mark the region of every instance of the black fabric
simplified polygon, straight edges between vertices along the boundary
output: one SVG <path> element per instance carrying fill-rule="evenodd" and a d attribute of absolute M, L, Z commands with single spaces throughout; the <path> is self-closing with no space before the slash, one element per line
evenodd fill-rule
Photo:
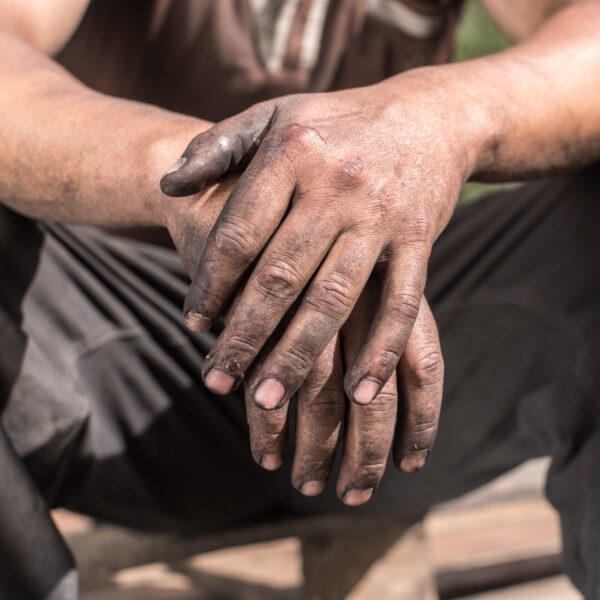
<path fill-rule="evenodd" d="M 51 520 L 43 497 L 0 423 L 0 599 L 38 600 L 53 597 L 61 587 L 60 600 L 75 598 L 77 580 L 69 576 L 75 569 L 71 555 Z M 21 301 L 29 286 L 36 270 L 41 250 L 43 237 L 40 231 L 28 220 L 0 206 L 0 414 L 4 414 L 11 390 L 21 373 L 28 338 L 21 329 Z M 62 585 L 66 578 L 71 580 L 67 585 Z M 58 463 L 62 457 L 55 456 Z"/>
<path fill-rule="evenodd" d="M 596 166 L 569 177 L 526 185 L 459 209 L 433 250 L 427 293 L 439 324 L 446 363 L 445 396 L 438 439 L 428 465 L 417 475 L 402 474 L 390 466 L 372 502 L 359 509 L 347 509 L 336 499 L 332 483 L 318 498 L 303 498 L 289 484 L 290 459 L 276 474 L 261 470 L 250 458 L 243 400 L 239 393 L 225 398 L 212 395 L 201 385 L 201 361 L 214 341 L 214 334 L 191 334 L 186 330 L 180 313 L 187 282 L 174 251 L 117 238 L 84 228 L 43 225 L 41 240 L 34 224 L 18 218 L 25 232 L 1 247 L 3 322 L 22 343 L 16 345 L 4 338 L 0 356 L 3 396 L 2 426 L 20 460 L 12 460 L 35 481 L 49 505 L 62 506 L 116 522 L 147 528 L 209 531 L 281 515 L 299 515 L 338 511 L 383 511 L 405 516 L 421 514 L 427 507 L 477 487 L 531 457 L 549 454 L 554 458 L 548 481 L 548 496 L 561 513 L 567 571 L 588 599 L 600 599 L 600 463 L 599 405 L 600 281 L 597 272 L 600 256 L 600 168 Z M 8 497 L 0 492 L 0 522 L 31 490 Z M 1 227 L 12 232 L 13 213 L 1 212 Z M 7 549 L 12 542 L 0 527 L 0 548 Z M 38 239 L 39 244 L 24 243 L 28 235 Z M 26 269 L 39 258 L 38 270 Z"/>

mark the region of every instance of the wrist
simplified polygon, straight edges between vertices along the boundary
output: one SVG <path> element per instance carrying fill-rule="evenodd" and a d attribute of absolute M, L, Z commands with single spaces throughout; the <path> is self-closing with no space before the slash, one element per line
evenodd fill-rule
<path fill-rule="evenodd" d="M 201 132 L 209 128 L 212 124 L 206 121 L 186 117 L 182 117 L 180 123 L 168 123 L 168 132 L 155 138 L 146 147 L 144 172 L 153 191 L 148 208 L 150 218 L 154 224 L 170 228 L 173 224 L 176 209 L 183 204 L 187 204 L 191 201 L 197 204 L 202 202 L 205 195 L 204 191 L 189 198 L 174 198 L 166 196 L 161 190 L 159 183 L 161 178 L 182 153 L 192 138 Z"/>
<path fill-rule="evenodd" d="M 448 160 L 464 183 L 477 172 L 489 161 L 498 138 L 495 116 L 487 101 L 487 93 L 471 74 L 472 67 L 465 69 L 466 62 L 410 70 L 376 85 L 384 87 L 390 114 L 394 115 L 400 135 L 406 130 L 408 120 L 410 128 L 421 127 L 424 142 L 435 148 L 439 160 Z"/>

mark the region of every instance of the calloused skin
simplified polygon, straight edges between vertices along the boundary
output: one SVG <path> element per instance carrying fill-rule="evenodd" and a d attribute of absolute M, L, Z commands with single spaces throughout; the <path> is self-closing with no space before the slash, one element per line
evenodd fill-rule
<path fill-rule="evenodd" d="M 295 95 L 260 103 L 196 136 L 160 183 L 164 192 L 175 197 L 196 192 L 228 171 L 244 170 L 211 231 L 184 306 L 189 328 L 204 331 L 222 314 L 243 277 L 250 276 L 202 370 L 207 387 L 218 393 L 228 393 L 242 378 L 254 403 L 265 410 L 282 410 L 314 370 L 317 359 L 343 343 L 345 326 L 353 327 L 352 351 L 346 354 L 344 393 L 354 401 L 349 408 L 374 406 L 380 412 L 376 426 L 364 412 L 362 432 L 346 436 L 348 447 L 372 447 L 375 436 L 381 435 L 382 446 L 389 445 L 397 398 L 391 393 L 398 364 L 413 353 L 407 345 L 418 319 L 430 319 L 423 295 L 428 260 L 433 243 L 450 219 L 463 183 L 472 176 L 487 180 L 524 179 L 587 163 L 599 155 L 600 111 L 578 48 L 577 77 L 570 79 L 571 92 L 564 95 L 564 80 L 557 73 L 578 39 L 588 57 L 600 58 L 600 44 L 596 32 L 600 19 L 599 2 L 580 2 L 552 16 L 528 42 L 498 55 L 466 63 L 413 70 L 373 86 L 330 93 Z M 413 439 L 424 421 L 426 434 L 412 449 L 401 440 L 397 460 L 407 471 L 421 467 L 431 446 L 439 407 L 438 401 L 422 406 L 412 431 L 399 431 L 398 438 Z M 384 451 L 371 452 L 368 467 L 352 478 L 364 501 L 382 476 Z M 369 328 L 362 329 L 352 318 L 377 264 L 381 274 L 376 301 L 367 306 Z M 286 436 L 275 427 L 267 431 L 277 440 Z M 509 91 L 499 100 L 498 80 Z M 282 418 L 263 416 L 264 421 L 283 423 Z M 561 99 L 553 103 L 548 96 L 548 88 Z M 345 499 L 345 486 L 338 483 L 338 493 Z M 600 92 L 600 78 L 595 78 L 594 93 Z M 432 371 L 441 372 L 437 356 Z M 331 456 L 326 443 L 321 455 Z"/>
<path fill-rule="evenodd" d="M 381 477 L 396 425 L 394 458 L 405 471 L 419 468 L 430 449 L 437 424 L 443 370 L 435 326 L 422 295 L 430 247 L 451 216 L 461 183 L 469 177 L 491 180 L 520 180 L 583 165 L 600 157 L 600 36 L 600 3 L 596 0 L 484 0 L 491 13 L 510 35 L 525 42 L 508 51 L 469 62 L 413 70 L 367 88 L 331 93 L 293 96 L 261 104 L 210 129 L 211 123 L 146 104 L 107 96 L 86 87 L 48 57 L 66 43 L 87 5 L 87 0 L 0 1 L 0 131 L 0 197 L 6 205 L 31 218 L 111 227 L 162 226 L 169 230 L 188 272 L 195 277 L 186 306 L 190 325 L 197 330 L 226 315 L 228 324 L 206 365 L 205 380 L 210 389 L 223 392 L 244 378 L 254 458 L 267 468 L 277 468 L 286 445 L 285 419 L 290 395 L 297 393 L 299 427 L 292 483 L 309 496 L 319 492 L 328 473 L 336 443 L 344 443 L 344 459 L 336 489 L 346 503 L 359 504 L 367 500 Z M 185 154 L 186 163 L 163 179 L 163 190 L 185 198 L 168 198 L 156 185 L 167 166 L 199 131 Z M 220 180 L 226 171 L 243 171 L 237 184 Z M 348 425 L 344 441 L 338 439 L 342 414 Z"/>
<path fill-rule="evenodd" d="M 4 60 L 0 63 L 0 123 L 6 144 L 0 146 L 0 163 L 3 167 L 0 183 L 0 198 L 13 209 L 35 219 L 88 224 L 111 228 L 162 226 L 169 231 L 187 271 L 193 275 L 211 230 L 239 175 L 222 181 L 211 188 L 175 201 L 161 193 L 158 185 L 159 177 L 174 155 L 198 129 L 208 129 L 210 123 L 143 104 L 105 96 L 87 88 L 17 35 L 0 28 L 0 52 Z M 299 432 L 296 462 L 294 483 L 301 489 L 306 481 L 322 481 L 331 452 L 311 444 L 311 439 L 322 440 L 324 433 L 310 437 L 321 428 L 318 411 L 313 411 L 314 418 L 308 420 L 306 432 Z M 377 424 L 370 429 L 356 421 L 357 443 L 346 447 L 355 458 L 340 480 L 341 492 L 347 502 L 359 503 L 357 499 L 345 494 L 348 489 L 363 489 L 365 485 L 360 476 L 371 456 L 361 450 L 380 437 L 380 428 L 393 433 L 394 421 L 370 419 Z M 253 456 L 266 468 L 275 468 L 281 463 L 285 434 L 274 436 L 268 431 L 277 415 L 255 410 L 254 404 L 249 413 Z M 327 373 L 333 357 L 326 353 L 315 369 L 315 379 L 309 378 L 299 396 L 324 412 L 333 386 L 328 383 L 321 394 L 323 372 Z M 375 461 L 382 465 L 389 450 L 386 446 Z M 314 494 L 318 488 L 314 484 L 304 488 L 305 493 Z M 338 412 L 344 400 L 341 394 L 337 400 Z M 342 389 L 341 377 L 335 389 Z"/>
<path fill-rule="evenodd" d="M 398 368 L 398 377 L 394 372 L 371 403 L 363 404 L 346 401 L 343 382 L 343 374 L 348 362 L 353 359 L 366 339 L 378 305 L 381 287 L 379 274 L 373 274 L 344 326 L 337 332 L 316 361 L 296 395 L 297 426 L 292 472 L 292 484 L 305 495 L 314 496 L 322 491 L 331 472 L 338 444 L 343 444 L 343 455 L 336 487 L 338 495 L 347 505 L 358 505 L 368 501 L 383 475 L 394 438 L 394 460 L 404 471 L 413 472 L 423 467 L 434 441 L 441 405 L 443 385 L 443 362 L 436 325 L 426 300 L 422 299 L 421 308 Z M 205 214 L 219 215 L 238 177 L 230 177 L 210 188 L 200 204 L 195 198 L 184 199 L 188 204 L 187 212 L 167 203 L 165 210 L 169 215 L 168 228 L 188 272 L 193 273 L 209 233 L 189 224 L 199 222 L 193 212 L 200 210 Z M 252 455 L 258 464 L 271 471 L 280 467 L 288 445 L 288 402 L 266 412 L 254 402 L 250 386 L 245 386 L 245 394 Z M 280 338 L 281 327 L 269 339 L 248 370 L 249 379 L 261 368 L 265 357 Z M 244 283 L 225 315 L 225 322 L 229 324 L 245 288 Z M 343 441 L 340 435 L 345 421 Z"/>

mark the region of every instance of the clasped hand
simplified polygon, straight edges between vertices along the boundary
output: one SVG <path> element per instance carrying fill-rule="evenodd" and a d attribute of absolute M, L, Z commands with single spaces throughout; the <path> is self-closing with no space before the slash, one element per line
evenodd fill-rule
<path fill-rule="evenodd" d="M 394 456 L 397 466 L 411 473 L 423 465 L 435 438 L 443 385 L 443 364 L 435 322 L 423 294 L 428 260 L 433 243 L 449 219 L 468 170 L 440 98 L 406 88 L 400 97 L 395 87 L 385 84 L 333 93 L 290 96 L 262 103 L 218 124 L 193 139 L 174 168 L 160 181 L 163 192 L 174 197 L 194 194 L 229 172 L 242 171 L 205 243 L 184 307 L 188 326 L 195 331 L 207 330 L 217 318 L 226 316 L 226 326 L 203 365 L 204 384 L 216 393 L 227 394 L 244 380 L 253 456 L 266 468 L 278 468 L 287 442 L 287 409 L 292 394 L 297 396 L 297 437 L 292 476 L 293 484 L 307 495 L 319 494 L 331 469 L 344 422 L 344 452 L 336 491 L 348 505 L 367 501 L 382 476 L 396 430 Z"/>

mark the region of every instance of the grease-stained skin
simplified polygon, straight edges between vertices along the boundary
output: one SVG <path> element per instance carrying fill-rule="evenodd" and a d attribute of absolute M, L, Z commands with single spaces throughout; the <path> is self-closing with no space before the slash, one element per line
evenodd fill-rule
<path fill-rule="evenodd" d="M 488 180 L 525 179 L 587 162 L 599 155 L 600 111 L 583 79 L 575 87 L 581 95 L 549 106 L 534 90 L 544 85 L 558 95 L 561 83 L 552 73 L 571 54 L 572 32 L 587 38 L 596 61 L 600 60 L 600 43 L 591 41 L 600 20 L 600 4 L 584 1 L 553 16 L 530 41 L 500 55 L 466 63 L 414 70 L 373 86 L 331 93 L 296 95 L 261 103 L 195 137 L 174 167 L 161 180 L 162 191 L 175 197 L 195 193 L 225 172 L 243 171 L 209 235 L 184 307 L 189 328 L 203 331 L 222 315 L 244 277 L 244 285 L 228 315 L 227 325 L 204 364 L 204 383 L 216 393 L 227 393 L 243 380 L 245 384 L 254 458 L 266 468 L 278 468 L 287 441 L 286 410 L 289 399 L 297 393 L 299 429 L 292 479 L 295 486 L 309 496 L 319 492 L 329 472 L 343 417 L 347 424 L 337 493 L 348 505 L 366 502 L 382 477 L 399 412 L 394 457 L 399 467 L 411 473 L 424 465 L 434 440 L 442 395 L 443 365 L 435 324 L 423 295 L 428 260 L 432 245 L 451 217 L 463 182 L 472 177 Z M 404 393 L 399 411 L 397 378 Z M 507 91 L 500 102 L 499 80 Z M 353 401 L 343 404 L 342 375 L 344 393 Z M 600 92 L 600 80 L 595 79 L 595 93 Z"/>
<path fill-rule="evenodd" d="M 344 371 L 358 353 L 365 340 L 377 311 L 381 290 L 381 274 L 375 273 L 370 278 L 345 324 L 320 354 L 296 394 L 297 425 L 291 484 L 305 495 L 312 496 L 321 492 L 331 471 L 338 444 L 343 444 L 344 451 L 337 486 L 338 495 L 348 505 L 359 505 L 369 499 L 384 473 L 388 455 L 397 429 L 394 457 L 396 463 L 409 473 L 422 467 L 433 444 L 437 428 L 443 385 L 443 361 L 435 322 L 424 296 L 414 327 L 399 364 L 400 382 L 393 373 L 373 400 L 366 404 L 346 401 L 343 379 Z M 288 444 L 288 402 L 266 411 L 254 401 L 251 385 L 246 385 L 245 394 L 252 454 L 257 463 L 272 471 L 280 466 Z M 189 198 L 187 211 L 169 209 L 171 219 L 169 229 L 188 272 L 192 273 L 204 248 L 208 232 L 190 224 L 198 207 L 198 201 Z M 295 301 L 246 372 L 251 382 L 288 326 L 300 303 Z M 209 189 L 203 200 L 203 211 L 219 214 L 238 177 L 231 176 Z M 225 322 L 229 325 L 248 284 L 244 279 L 225 316 Z M 320 333 L 315 326 L 307 331 L 314 336 Z M 399 420 L 397 417 L 399 395 L 402 399 Z M 284 371 L 293 363 L 286 361 Z M 341 439 L 343 421 L 345 437 Z M 251 308 L 248 319 L 254 319 Z M 212 361 L 214 350 L 206 361 Z M 302 251 L 304 243 L 297 250 Z"/>
<path fill-rule="evenodd" d="M 427 367 L 407 365 L 407 372 L 420 369 L 421 387 L 437 393 L 427 401 L 411 389 L 405 400 L 420 413 L 409 420 L 414 429 L 399 435 L 397 463 L 408 472 L 422 467 L 433 442 L 441 398 L 443 366 L 435 325 L 425 301 L 420 312 L 427 260 L 434 240 L 449 218 L 469 168 L 452 149 L 457 131 L 428 144 L 434 112 L 424 96 L 414 100 L 429 117 L 425 131 L 414 126 L 404 141 L 396 135 L 406 115 L 392 111 L 385 93 L 369 89 L 316 96 L 294 96 L 260 105 L 240 117 L 240 128 L 227 137 L 218 125 L 192 143 L 184 155 L 183 170 L 196 163 L 209 168 L 208 179 L 216 177 L 224 165 L 246 163 L 248 152 L 259 149 L 235 186 L 210 235 L 185 305 L 189 326 L 205 330 L 220 316 L 250 265 L 259 259 L 227 320 L 227 326 L 204 363 L 205 383 L 215 392 L 228 393 L 245 377 L 254 458 L 267 469 L 280 466 L 286 437 L 285 417 L 288 400 L 298 392 L 300 430 L 292 483 L 310 494 L 324 485 L 334 454 L 339 428 L 345 412 L 344 391 L 354 402 L 349 404 L 344 458 L 337 491 L 349 505 L 367 500 L 383 474 L 396 423 L 398 393 L 395 372 L 418 314 L 422 312 L 419 335 L 413 337 L 421 346 L 408 354 Z M 370 294 L 340 336 L 347 364 L 332 352 L 338 331 L 344 326 L 378 262 L 383 276 L 371 279 Z M 302 293 L 301 300 L 277 340 L 271 336 Z M 183 179 L 179 176 L 185 194 L 196 191 L 197 181 Z M 414 201 L 424 191 L 423 178 L 429 183 L 427 204 Z M 258 414 L 253 403 L 276 414 Z M 318 357 L 333 364 L 314 367 Z M 318 382 L 323 373 L 329 373 L 328 384 Z M 163 190 L 167 188 L 174 174 L 163 179 Z M 256 360 L 268 341 L 269 353 Z M 331 430 L 332 411 L 337 425 Z M 327 388 L 315 395 L 320 384 Z"/>
<path fill-rule="evenodd" d="M 395 461 L 406 472 L 421 468 L 434 440 L 442 393 L 443 365 L 435 323 L 422 293 L 431 245 L 451 216 L 461 184 L 469 177 L 490 180 L 521 180 L 582 165 L 600 157 L 600 3 L 596 0 L 484 0 L 492 15 L 515 39 L 527 41 L 506 52 L 465 63 L 414 70 L 369 87 L 340 92 L 291 96 L 260 104 L 211 128 L 211 123 L 146 104 L 103 95 L 83 85 L 48 57 L 66 43 L 87 4 L 86 0 L 0 1 L 0 200 L 16 211 L 36 219 L 119 227 L 159 225 L 168 229 L 193 283 L 185 308 L 192 329 L 204 329 L 224 315 L 227 325 L 205 366 L 205 380 L 210 389 L 223 392 L 244 381 L 253 457 L 267 469 L 277 468 L 288 443 L 286 421 L 290 395 L 297 394 L 298 424 L 292 483 L 306 495 L 319 494 L 330 471 L 336 446 L 343 444 L 343 460 L 336 490 L 345 503 L 356 505 L 369 500 L 381 477 L 393 439 Z M 192 138 L 183 160 L 162 181 L 163 194 L 157 185 L 163 171 Z"/>

